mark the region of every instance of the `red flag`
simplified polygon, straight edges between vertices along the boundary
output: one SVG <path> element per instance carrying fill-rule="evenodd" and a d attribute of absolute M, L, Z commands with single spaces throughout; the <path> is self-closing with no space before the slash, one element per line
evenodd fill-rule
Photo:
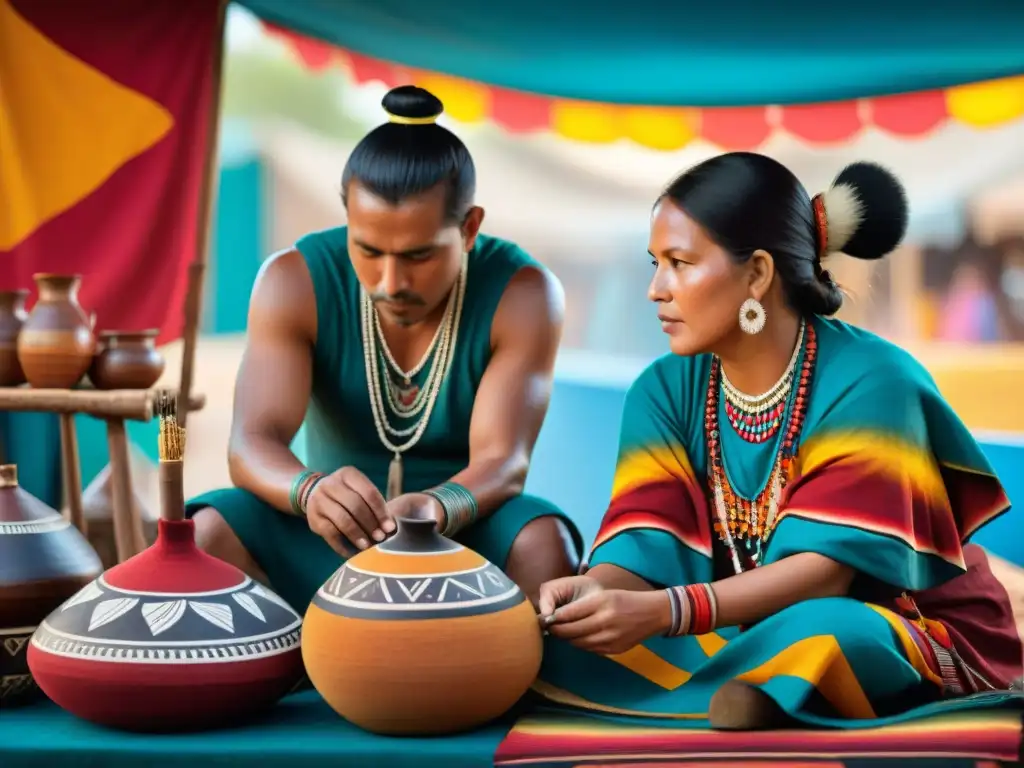
<path fill-rule="evenodd" d="M 161 343 L 180 337 L 183 329 L 182 307 L 187 285 L 187 267 L 195 255 L 200 217 L 200 194 L 215 105 L 215 55 L 221 30 L 219 0 L 104 0 L 100 3 L 77 0 L 0 0 L 0 193 L 0 288 L 33 287 L 33 272 L 82 273 L 80 300 L 87 312 L 96 312 L 98 330 L 161 329 Z"/>

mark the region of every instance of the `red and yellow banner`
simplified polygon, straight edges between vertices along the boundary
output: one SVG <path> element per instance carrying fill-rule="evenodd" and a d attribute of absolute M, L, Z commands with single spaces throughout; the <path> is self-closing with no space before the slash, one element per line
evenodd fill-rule
<path fill-rule="evenodd" d="M 221 32 L 218 0 L 103 0 L 102 4 L 75 0 L 0 0 L 0 288 L 33 288 L 32 274 L 37 272 L 80 273 L 83 277 L 80 299 L 87 312 L 96 312 L 98 329 L 138 330 L 158 326 L 163 342 L 181 335 L 188 266 L 196 249 L 201 185 L 210 133 L 216 44 Z"/>
<path fill-rule="evenodd" d="M 653 149 L 676 150 L 699 138 L 727 150 L 755 150 L 777 131 L 784 131 L 808 143 L 818 146 L 847 143 L 869 125 L 899 137 L 922 137 L 951 120 L 977 128 L 997 126 L 1024 117 L 1024 76 L 1004 79 L 941 90 L 859 100 L 808 105 L 723 108 L 677 108 L 630 106 L 566 100 L 509 90 L 372 59 L 290 31 L 267 26 L 269 32 L 286 41 L 296 55 L 309 69 L 320 70 L 333 66 L 346 66 L 357 83 L 379 81 L 390 87 L 411 82 L 430 89 L 444 102 L 447 114 L 463 123 L 490 119 L 512 133 L 551 131 L 570 139 L 598 143 L 629 139 Z"/>

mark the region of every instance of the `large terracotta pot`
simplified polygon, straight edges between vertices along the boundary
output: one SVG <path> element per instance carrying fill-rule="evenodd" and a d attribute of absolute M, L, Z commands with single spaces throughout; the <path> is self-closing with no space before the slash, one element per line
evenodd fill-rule
<path fill-rule="evenodd" d="M 396 536 L 351 558 L 317 591 L 304 619 L 302 649 L 308 677 L 329 705 L 344 718 L 369 731 L 394 735 L 449 734 L 474 728 L 506 713 L 533 684 L 541 664 L 542 638 L 535 610 L 517 586 L 499 569 L 478 554 L 436 533 L 434 521 L 399 519 Z"/>
<path fill-rule="evenodd" d="M 161 418 L 161 515 L 156 542 L 143 552 L 110 569 L 50 614 L 33 634 L 27 662 L 40 688 L 57 704 L 78 717 L 111 727 L 142 732 L 202 730 L 235 722 L 268 709 L 293 687 L 303 674 L 300 646 L 301 617 L 281 598 L 229 564 L 196 548 L 194 522 L 185 519 L 182 475 L 183 435 L 169 440 Z M 168 444 L 180 447 L 175 460 L 164 460 L 163 453 Z"/>
<path fill-rule="evenodd" d="M 155 349 L 155 340 L 159 333 L 156 329 L 142 331 L 105 331 L 100 333 L 98 350 L 89 369 L 89 378 L 95 387 L 102 390 L 119 389 L 149 389 L 158 381 L 165 367 L 164 357 Z"/>
<path fill-rule="evenodd" d="M 27 700 L 36 690 L 25 658 L 29 640 L 39 623 L 57 606 L 95 578 L 102 570 L 100 560 L 81 534 L 60 514 L 19 487 L 16 466 L 0 464 L 0 707 Z"/>
<path fill-rule="evenodd" d="M 27 317 L 24 304 L 30 292 L 23 290 L 0 291 L 0 386 L 18 386 L 26 381 L 17 353 L 17 343 L 18 337 Z"/>
<path fill-rule="evenodd" d="M 77 294 L 81 279 L 81 275 L 36 274 L 34 278 L 39 289 L 39 297 L 18 337 L 18 357 L 28 382 L 35 388 L 69 388 L 75 386 L 82 378 L 91 364 L 95 350 L 95 340 L 90 319 L 79 304 Z"/>

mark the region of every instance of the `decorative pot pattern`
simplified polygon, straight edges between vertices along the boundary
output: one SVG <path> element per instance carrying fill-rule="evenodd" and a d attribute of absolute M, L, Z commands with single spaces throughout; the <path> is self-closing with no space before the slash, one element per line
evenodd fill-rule
<path fill-rule="evenodd" d="M 541 665 L 542 639 L 536 612 L 519 588 L 500 569 L 471 550 L 436 533 L 434 521 L 401 519 L 396 536 L 351 558 L 317 592 L 305 615 L 302 650 L 310 682 L 341 716 L 366 730 L 394 735 L 451 733 L 477 727 L 507 712 L 531 686 Z"/>
<path fill-rule="evenodd" d="M 89 377 L 95 387 L 102 390 L 119 389 L 149 389 L 158 381 L 165 367 L 164 357 L 155 349 L 155 340 L 160 331 L 154 330 L 132 332 L 118 331 L 101 332 L 97 352 L 89 369 Z"/>
<path fill-rule="evenodd" d="M 84 719 L 124 730 L 156 732 L 204 729 L 233 722 L 268 708 L 295 685 L 302 673 L 300 645 L 301 617 L 282 599 L 230 565 L 196 549 L 193 522 L 159 520 L 156 544 L 112 569 L 74 595 L 41 623 L 28 649 L 28 663 L 40 687 L 59 706 Z"/>
<path fill-rule="evenodd" d="M 34 388 L 71 388 L 81 380 L 90 366 L 95 350 L 95 339 L 92 329 L 92 322 L 86 315 L 78 301 L 77 294 L 81 279 L 79 275 L 36 274 L 34 278 L 39 290 L 39 296 L 18 337 L 17 348 L 18 358 L 28 381 Z"/>
<path fill-rule="evenodd" d="M 0 291 L 0 386 L 7 387 L 23 384 L 26 379 L 17 355 L 17 339 L 26 319 L 25 303 L 29 294 L 28 290 L 14 290 L 10 291 Z"/>
<path fill-rule="evenodd" d="M 71 659 L 93 660 L 105 658 L 169 665 L 192 665 L 206 661 L 257 660 L 272 657 L 299 647 L 301 618 L 278 597 L 247 577 L 236 587 L 182 597 L 116 589 L 100 577 L 63 604 L 57 613 L 41 624 L 32 641 L 39 649 Z"/>
<path fill-rule="evenodd" d="M 16 466 L 0 464 L 0 702 L 5 706 L 26 700 L 37 691 L 27 663 L 28 642 L 38 625 L 48 613 L 95 578 L 102 569 L 99 558 L 80 533 L 59 513 L 18 487 Z"/>

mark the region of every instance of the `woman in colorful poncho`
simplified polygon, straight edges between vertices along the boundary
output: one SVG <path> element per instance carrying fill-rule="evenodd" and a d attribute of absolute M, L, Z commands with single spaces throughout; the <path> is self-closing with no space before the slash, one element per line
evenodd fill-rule
<path fill-rule="evenodd" d="M 912 717 L 943 707 L 1019 705 L 1009 686 L 1021 673 L 1021 647 L 1006 594 L 969 536 L 1010 506 L 983 453 L 920 364 L 897 346 L 834 319 L 843 295 L 821 261 L 834 252 L 878 260 L 896 247 L 907 229 L 907 204 L 899 182 L 879 166 L 860 162 L 844 169 L 827 192 L 812 198 L 788 169 L 763 155 L 733 152 L 700 164 L 673 181 L 655 206 L 649 248 L 655 270 L 649 291 L 673 353 L 653 362 L 627 392 L 612 498 L 583 575 L 546 583 L 539 608 L 550 637 L 538 689 L 549 701 L 594 712 L 664 723 L 742 729 L 798 724 L 852 727 Z"/>

